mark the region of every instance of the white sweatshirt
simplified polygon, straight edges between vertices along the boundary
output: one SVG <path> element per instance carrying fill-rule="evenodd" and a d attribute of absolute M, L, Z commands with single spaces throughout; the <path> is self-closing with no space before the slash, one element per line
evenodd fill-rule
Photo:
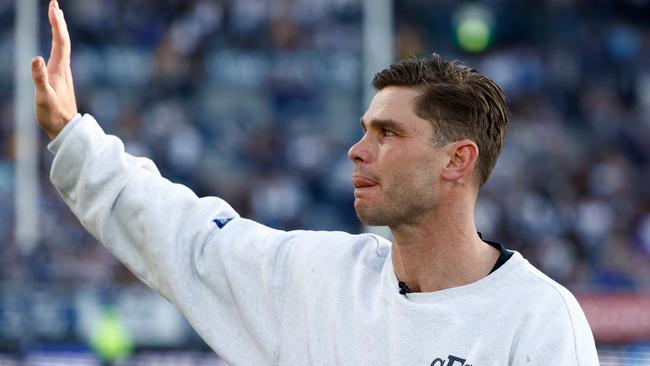
<path fill-rule="evenodd" d="M 204 340 L 230 365 L 402 365 L 445 366 L 528 365 L 598 365 L 593 336 L 581 308 L 569 292 L 533 267 L 518 252 L 493 273 L 471 284 L 435 292 L 400 295 L 390 256 L 391 243 L 371 234 L 353 235 L 341 232 L 279 231 L 240 217 L 225 201 L 214 197 L 198 198 L 190 189 L 164 179 L 150 160 L 125 154 L 121 140 L 103 133 L 93 117 L 77 115 L 48 147 L 55 154 L 51 175 L 52 182 L 84 226 L 141 279 L 177 306 Z"/>

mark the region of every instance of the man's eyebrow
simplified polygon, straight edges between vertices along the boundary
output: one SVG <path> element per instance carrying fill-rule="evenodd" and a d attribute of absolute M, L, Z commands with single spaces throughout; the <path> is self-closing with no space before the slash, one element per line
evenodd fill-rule
<path fill-rule="evenodd" d="M 400 131 L 404 131 L 404 129 L 400 123 L 394 120 L 390 119 L 373 119 L 369 122 L 373 127 Z M 368 127 L 362 117 L 360 120 L 361 129 L 365 131 Z"/>

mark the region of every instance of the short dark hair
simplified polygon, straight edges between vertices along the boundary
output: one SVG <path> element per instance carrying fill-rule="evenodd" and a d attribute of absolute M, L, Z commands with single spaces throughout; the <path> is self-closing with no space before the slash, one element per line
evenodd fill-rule
<path fill-rule="evenodd" d="M 399 61 L 375 75 L 372 84 L 378 91 L 389 86 L 407 87 L 420 90 L 421 94 L 415 101 L 415 113 L 433 124 L 435 143 L 448 143 L 466 138 L 475 142 L 479 150 L 478 166 L 479 188 L 487 181 L 501 151 L 510 114 L 505 94 L 495 82 L 469 67 L 458 61 L 447 62 L 436 52 L 424 58 L 412 58 Z"/>

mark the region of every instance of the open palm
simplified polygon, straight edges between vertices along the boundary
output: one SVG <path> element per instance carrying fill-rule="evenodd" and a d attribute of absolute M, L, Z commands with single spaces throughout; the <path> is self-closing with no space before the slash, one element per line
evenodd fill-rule
<path fill-rule="evenodd" d="M 77 109 L 70 63 L 71 43 L 63 13 L 56 0 L 52 0 L 49 5 L 48 16 L 52 31 L 52 45 L 50 57 L 46 65 L 43 58 L 39 56 L 32 59 L 32 75 L 35 86 L 35 105 L 36 117 L 40 126 L 51 139 L 55 138 L 64 126 L 77 113 Z"/>

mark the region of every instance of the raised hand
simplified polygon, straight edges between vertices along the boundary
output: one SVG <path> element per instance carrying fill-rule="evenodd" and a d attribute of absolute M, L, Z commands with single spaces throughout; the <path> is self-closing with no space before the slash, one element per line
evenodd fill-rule
<path fill-rule="evenodd" d="M 50 57 L 46 66 L 44 59 L 40 56 L 32 58 L 32 75 L 35 86 L 35 105 L 36 117 L 40 126 L 52 140 L 56 137 L 70 119 L 77 113 L 77 109 L 70 63 L 71 43 L 63 13 L 56 0 L 49 2 L 48 16 L 52 31 L 52 45 Z"/>

